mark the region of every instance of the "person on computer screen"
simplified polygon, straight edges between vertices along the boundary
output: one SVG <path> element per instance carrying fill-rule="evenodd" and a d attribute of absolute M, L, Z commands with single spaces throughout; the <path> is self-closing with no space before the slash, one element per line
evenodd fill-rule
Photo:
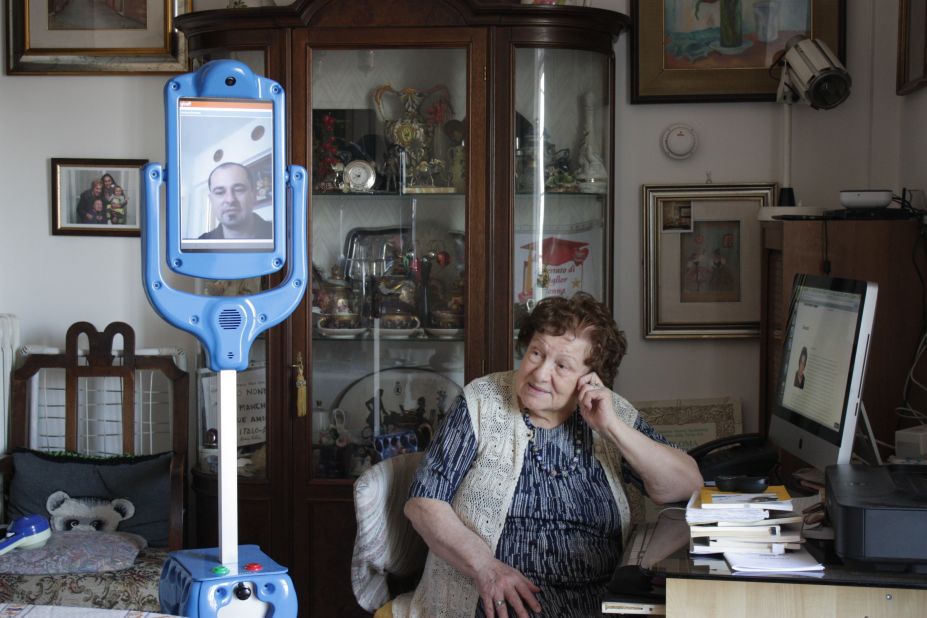
<path fill-rule="evenodd" d="M 626 348 L 626 339 L 613 320 L 609 308 L 582 291 L 571 298 L 550 297 L 540 301 L 522 323 L 517 342 L 524 359 L 517 370 L 487 375 L 470 383 L 444 418 L 414 478 L 404 512 L 430 548 L 422 578 L 414 592 L 399 596 L 378 611 L 377 616 L 525 617 L 538 615 L 564 617 L 600 615 L 602 598 L 632 527 L 624 485 L 628 481 L 643 488 L 657 504 L 685 500 L 704 482 L 693 458 L 657 433 L 628 401 L 610 390 Z"/>
<path fill-rule="evenodd" d="M 807 351 L 807 347 L 802 347 L 798 361 L 798 367 L 794 379 L 794 386 L 800 389 L 804 389 L 805 377 L 804 373 L 807 361 L 808 352 Z"/>
<path fill-rule="evenodd" d="M 255 185 L 251 172 L 242 164 L 227 162 L 219 165 L 211 172 L 208 181 L 209 198 L 213 212 L 220 222 L 214 229 L 201 235 L 199 239 L 271 239 L 273 232 L 272 223 L 265 220 L 253 212 L 256 202 Z"/>

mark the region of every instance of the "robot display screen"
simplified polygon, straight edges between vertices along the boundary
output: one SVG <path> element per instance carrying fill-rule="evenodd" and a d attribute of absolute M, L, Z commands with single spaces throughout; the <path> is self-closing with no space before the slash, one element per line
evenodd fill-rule
<path fill-rule="evenodd" d="M 178 126 L 180 208 L 179 213 L 181 252 L 271 252 L 274 248 L 274 179 L 273 175 L 274 113 L 272 101 L 259 100 L 195 98 L 179 99 Z"/>
<path fill-rule="evenodd" d="M 877 286 L 873 283 L 833 278 L 796 275 L 784 346 L 782 365 L 778 385 L 778 405 L 774 408 L 770 426 L 770 440 L 808 463 L 822 468 L 828 464 L 848 462 L 851 454 L 875 310 Z"/>

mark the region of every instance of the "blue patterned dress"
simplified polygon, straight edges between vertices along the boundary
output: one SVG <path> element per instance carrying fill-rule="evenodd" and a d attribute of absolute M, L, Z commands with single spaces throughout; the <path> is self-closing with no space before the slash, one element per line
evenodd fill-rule
<path fill-rule="evenodd" d="M 517 569 L 542 589 L 538 596 L 544 616 L 563 618 L 601 615 L 601 599 L 620 558 L 622 547 L 621 523 L 618 509 L 602 467 L 592 455 L 592 431 L 577 411 L 565 423 L 554 429 L 535 429 L 534 440 L 546 465 L 569 469 L 574 452 L 574 441 L 579 440 L 583 447 L 578 466 L 566 478 L 553 478 L 527 453 L 495 555 L 497 559 Z M 410 496 L 442 500 L 450 503 L 476 456 L 477 446 L 465 400 L 460 397 L 441 425 L 423 460 L 410 489 Z M 635 429 L 662 443 L 671 444 L 638 415 Z M 643 486 L 633 469 L 623 462 L 624 481 Z M 477 618 L 484 615 L 481 601 L 475 611 Z"/>

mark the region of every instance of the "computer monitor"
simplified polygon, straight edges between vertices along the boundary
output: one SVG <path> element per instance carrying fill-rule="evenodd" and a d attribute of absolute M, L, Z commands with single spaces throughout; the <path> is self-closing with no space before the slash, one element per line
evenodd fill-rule
<path fill-rule="evenodd" d="M 795 278 L 785 336 L 777 396 L 770 420 L 769 438 L 772 443 L 822 471 L 828 465 L 849 462 L 852 454 L 876 306 L 877 284 L 863 281 L 797 274 Z"/>
<path fill-rule="evenodd" d="M 275 249 L 274 226 L 274 102 L 270 100 L 196 97 L 181 97 L 178 102 L 178 123 L 181 247 L 182 252 L 271 252 Z"/>

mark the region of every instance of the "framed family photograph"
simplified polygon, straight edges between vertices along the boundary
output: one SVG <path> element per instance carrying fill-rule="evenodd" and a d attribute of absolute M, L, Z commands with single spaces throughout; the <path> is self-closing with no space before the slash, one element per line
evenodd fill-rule
<path fill-rule="evenodd" d="M 900 0 L 899 9 L 899 20 L 897 62 L 896 93 L 900 95 L 905 95 L 915 91 L 927 85 L 927 0 Z"/>
<path fill-rule="evenodd" d="M 51 161 L 52 193 L 52 234 L 60 235 L 140 236 L 139 209 L 142 190 L 141 168 L 149 161 L 141 159 L 85 159 L 55 158 Z"/>
<path fill-rule="evenodd" d="M 760 209 L 777 203 L 777 185 L 773 183 L 742 183 L 738 184 L 672 185 L 644 185 L 642 189 L 645 257 L 644 264 L 644 336 L 649 339 L 727 338 L 755 337 L 759 335 L 760 307 L 760 225 L 758 218 Z"/>
<path fill-rule="evenodd" d="M 779 79 L 771 75 L 770 68 L 777 63 L 791 38 L 800 35 L 823 40 L 845 64 L 846 0 L 631 0 L 632 31 L 631 52 L 632 103 L 748 101 L 774 101 Z"/>
<path fill-rule="evenodd" d="M 186 46 L 183 36 L 174 29 L 174 17 L 190 10 L 191 0 L 18 0 L 7 2 L 7 69 L 10 74 L 110 74 L 179 73 L 188 70 Z"/>

